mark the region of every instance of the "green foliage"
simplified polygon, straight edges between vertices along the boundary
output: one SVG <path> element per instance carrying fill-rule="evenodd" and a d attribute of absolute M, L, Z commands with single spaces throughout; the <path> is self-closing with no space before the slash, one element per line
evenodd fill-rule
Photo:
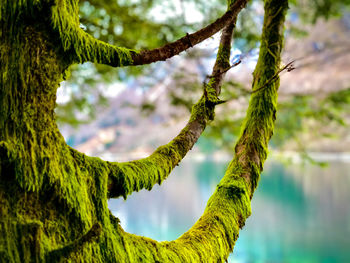
<path fill-rule="evenodd" d="M 330 93 L 325 97 L 321 99 L 313 96 L 296 96 L 281 104 L 279 108 L 280 116 L 277 123 L 277 130 L 276 135 L 273 140 L 273 145 L 280 146 L 292 138 L 298 141 L 298 138 L 303 131 L 306 132 L 317 129 L 318 133 L 314 135 L 314 140 L 318 137 L 325 137 L 336 136 L 336 130 L 332 135 L 329 130 L 323 128 L 335 125 L 336 126 L 345 127 L 349 126 L 347 113 L 349 110 L 349 89 L 344 90 L 336 91 Z"/>
<path fill-rule="evenodd" d="M 149 102 L 143 102 L 141 106 L 141 111 L 146 114 L 148 115 L 154 112 L 156 108 L 156 107 L 153 103 Z"/>

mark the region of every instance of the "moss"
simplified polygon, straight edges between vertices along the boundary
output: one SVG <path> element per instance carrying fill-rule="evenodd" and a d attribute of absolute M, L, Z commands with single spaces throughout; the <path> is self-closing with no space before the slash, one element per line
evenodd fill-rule
<path fill-rule="evenodd" d="M 182 140 L 182 134 L 181 134 L 168 144 L 160 147 L 151 155 L 148 157 L 140 160 L 110 165 L 110 177 L 112 177 L 114 187 L 117 187 L 110 191 L 114 193 L 113 196 L 122 196 L 126 199 L 127 196 L 136 191 L 143 189 L 151 190 L 155 184 L 161 184 L 168 176 L 174 167 L 181 161 L 184 156 L 182 153 L 182 147 L 186 148 L 187 147 L 182 145 L 180 146 L 176 145 L 177 142 Z"/>
<path fill-rule="evenodd" d="M 58 30 L 64 51 L 73 51 L 73 60 L 79 60 L 76 62 L 82 62 L 89 61 L 102 63 L 103 62 L 113 66 L 120 66 L 133 64 L 132 63 L 131 53 L 136 51 L 120 47 L 116 47 L 104 42 L 98 40 L 83 31 L 80 26 L 78 11 L 79 9 L 77 0 L 64 1 L 60 0 L 56 0 L 54 5 L 51 10 L 52 14 L 52 18 L 51 19 L 54 29 Z"/>
<path fill-rule="evenodd" d="M 219 47 L 218 52 L 217 64 L 219 64 L 222 69 L 226 69 L 230 67 L 230 59 L 231 49 L 221 44 Z"/>
<path fill-rule="evenodd" d="M 3 34 L 0 44 L 1 57 L 0 104 L 0 191 L 1 198 L 0 235 L 0 256 L 7 262 L 43 262 L 47 253 L 75 240 L 79 237 L 81 232 L 86 232 L 95 221 L 108 222 L 105 218 L 97 215 L 105 214 L 107 210 L 107 178 L 108 174 L 101 171 L 103 167 L 102 162 L 100 171 L 97 166 L 88 170 L 81 166 L 80 159 L 76 160 L 74 154 L 66 145 L 56 126 L 54 112 L 56 95 L 56 90 L 61 79 L 61 74 L 64 70 L 63 62 L 58 58 L 45 32 L 41 32 L 31 26 L 26 26 L 17 30 L 18 36 L 11 34 Z M 97 245 L 89 245 L 87 249 L 91 255 Z"/>
<path fill-rule="evenodd" d="M 265 7 L 264 25 L 258 62 L 253 75 L 253 93 L 250 99 L 249 107 L 247 113 L 241 132 L 240 138 L 236 146 L 236 160 L 240 162 L 245 171 L 251 174 L 251 195 L 257 186 L 260 174 L 268 154 L 268 142 L 273 133 L 275 118 L 276 120 L 277 100 L 277 92 L 279 85 L 279 79 L 277 78 L 273 81 L 268 81 L 278 72 L 280 63 L 280 55 L 283 45 L 283 27 L 285 14 L 288 7 L 288 1 L 265 0 Z M 261 87 L 267 85 L 262 90 Z"/>
<path fill-rule="evenodd" d="M 68 57 L 65 59 L 80 63 L 88 61 L 108 64 L 114 66 L 120 66 L 132 64 L 131 54 L 137 51 L 121 47 L 117 47 L 101 41 L 97 40 L 80 28 L 79 15 L 79 0 L 21 0 L 17 1 L 9 0 L 3 0 L 0 5 L 0 20 L 3 25 L 9 29 L 9 34 L 16 35 L 17 26 L 22 19 L 37 19 L 37 16 L 45 16 L 49 13 L 51 17 L 49 20 L 52 26 L 52 29 L 58 33 L 63 49 Z"/>
<path fill-rule="evenodd" d="M 190 120 L 189 120 L 190 122 L 194 121 L 198 119 L 202 119 L 203 120 L 203 124 L 204 126 L 207 120 L 206 118 L 202 118 L 201 116 L 205 116 L 210 115 L 208 111 L 214 110 L 213 109 L 213 107 L 207 109 L 208 105 L 206 102 L 206 98 L 204 94 L 197 103 L 192 106 Z M 206 90 L 206 87 L 205 88 Z"/>

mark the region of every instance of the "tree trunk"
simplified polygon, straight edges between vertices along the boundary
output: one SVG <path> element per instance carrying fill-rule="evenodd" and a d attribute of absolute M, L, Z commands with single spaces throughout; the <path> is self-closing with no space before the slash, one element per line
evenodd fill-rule
<path fill-rule="evenodd" d="M 53 250 L 63 247 L 80 237 L 97 221 L 92 209 L 94 200 L 88 198 L 88 192 L 95 190 L 95 182 L 88 177 L 86 172 L 81 171 L 79 165 L 72 157 L 73 151 L 68 148 L 56 125 L 54 109 L 56 102 L 56 91 L 62 79 L 62 74 L 67 66 L 56 46 L 55 39 L 51 36 L 44 23 L 40 24 L 27 20 L 22 15 L 23 23 L 13 23 L 11 29 L 2 22 L 1 47 L 0 119 L 0 254 L 1 262 L 36 262 L 45 261 L 45 257 Z"/>

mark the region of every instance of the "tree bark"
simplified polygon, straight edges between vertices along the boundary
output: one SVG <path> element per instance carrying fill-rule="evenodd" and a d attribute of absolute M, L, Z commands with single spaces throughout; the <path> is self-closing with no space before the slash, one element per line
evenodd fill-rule
<path fill-rule="evenodd" d="M 240 229 L 250 214 L 250 202 L 267 154 L 267 143 L 272 134 L 275 117 L 278 82 L 271 82 L 263 89 L 258 89 L 278 71 L 283 39 L 283 24 L 288 0 L 265 0 L 265 15 L 261 47 L 258 64 L 254 74 L 253 93 L 240 139 L 236 147 L 236 155 L 227 170 L 225 175 L 208 203 L 203 215 L 193 227 L 178 239 L 170 242 L 159 242 L 127 233 L 121 227 L 118 219 L 114 217 L 108 209 L 107 202 L 109 195 L 123 196 L 139 189 L 137 179 L 132 189 L 125 189 L 125 181 L 134 176 L 133 168 L 120 174 L 120 164 L 106 162 L 98 158 L 89 157 L 67 146 L 56 125 L 54 112 L 57 89 L 71 60 L 73 50 L 62 44 L 62 40 L 69 35 L 69 28 L 64 29 L 65 23 L 60 15 L 71 16 L 69 26 L 79 26 L 77 12 L 78 1 L 43 1 L 33 0 L 13 1 L 7 0 L 0 4 L 0 153 L 0 262 L 224 262 L 232 251 Z M 213 77 L 205 88 L 205 92 L 185 131 L 186 135 L 175 138 L 172 146 L 181 158 L 167 152 L 157 152 L 167 157 L 172 165 L 183 157 L 199 136 L 192 133 L 203 130 L 208 120 L 213 119 L 214 107 L 219 101 L 221 75 L 228 64 L 233 23 L 224 30 Z M 60 20 L 61 28 L 57 32 L 57 24 Z M 153 179 L 152 185 L 158 181 Z M 145 167 L 151 165 L 146 162 Z M 73 47 L 74 43 L 67 45 Z"/>

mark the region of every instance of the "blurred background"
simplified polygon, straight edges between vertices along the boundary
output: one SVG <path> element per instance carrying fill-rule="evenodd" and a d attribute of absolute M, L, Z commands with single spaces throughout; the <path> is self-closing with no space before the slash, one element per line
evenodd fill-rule
<path fill-rule="evenodd" d="M 252 214 L 241 233 L 228 262 L 350 262 L 350 23 L 350 0 L 295 0 L 290 2 L 290 8 L 286 23 L 285 44 L 282 61 L 284 65 L 294 60 L 294 71 L 282 73 L 275 133 L 270 144 L 270 154 L 252 203 Z M 56 111 L 60 129 L 68 144 L 82 152 L 111 161 L 126 161 L 145 157 L 177 135 L 189 118 L 191 106 L 200 98 L 215 61 L 220 33 L 169 61 L 143 66 L 114 69 L 110 67 L 88 63 L 73 66 L 58 91 Z M 155 186 L 152 190 L 135 193 L 126 200 L 115 199 L 109 200 L 109 206 L 126 231 L 158 240 L 174 240 L 190 228 L 202 214 L 208 199 L 223 175 L 232 156 L 234 147 L 249 100 L 252 75 L 258 56 L 260 35 L 263 18 L 263 1 L 250 1 L 249 6 L 239 15 L 231 55 L 231 63 L 242 62 L 227 73 L 220 98 L 228 102 L 216 107 L 216 116 L 193 149 L 161 186 Z M 226 2 L 222 0 L 80 0 L 81 27 L 95 37 L 115 45 L 138 49 L 149 49 L 157 47 L 200 29 L 225 12 Z"/>

